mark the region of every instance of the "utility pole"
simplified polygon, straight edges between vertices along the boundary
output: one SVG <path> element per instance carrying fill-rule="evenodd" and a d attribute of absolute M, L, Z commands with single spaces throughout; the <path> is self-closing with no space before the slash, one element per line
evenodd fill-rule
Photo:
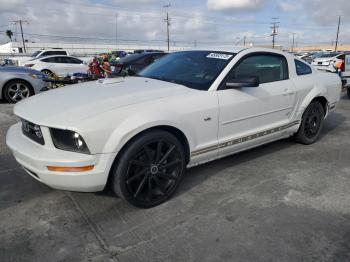
<path fill-rule="evenodd" d="M 118 16 L 116 12 L 115 17 L 115 47 L 117 51 L 117 41 L 118 29 L 118 25 L 117 27 L 118 22 L 117 19 L 118 21 Z"/>
<path fill-rule="evenodd" d="M 167 30 L 167 49 L 169 53 L 170 50 L 170 34 L 169 30 L 170 24 L 169 12 L 168 9 L 171 5 L 169 2 L 169 4 L 162 7 L 167 8 L 166 19 L 164 21 L 166 22 Z"/>
<path fill-rule="evenodd" d="M 247 45 L 246 44 L 246 36 L 244 36 L 243 41 L 243 46 Z"/>
<path fill-rule="evenodd" d="M 339 35 L 341 20 L 341 16 L 339 16 L 338 21 L 337 33 L 336 38 L 335 49 L 335 53 L 337 51 L 338 45 Z"/>
<path fill-rule="evenodd" d="M 28 24 L 28 21 L 22 20 L 21 19 L 19 20 L 14 21 L 14 22 L 16 26 L 18 22 L 19 23 L 21 32 L 22 39 L 23 49 L 23 50 L 26 54 L 26 50 L 25 43 L 23 30 L 22 23 L 24 23 Z"/>
<path fill-rule="evenodd" d="M 295 37 L 296 33 L 292 33 L 292 43 L 291 52 L 294 52 L 295 42 Z"/>
<path fill-rule="evenodd" d="M 273 17 L 272 20 L 273 20 L 271 29 L 272 29 L 272 35 L 271 33 L 272 39 L 272 48 L 275 48 L 275 38 L 277 34 L 278 36 L 278 30 L 279 26 L 278 17 Z"/>

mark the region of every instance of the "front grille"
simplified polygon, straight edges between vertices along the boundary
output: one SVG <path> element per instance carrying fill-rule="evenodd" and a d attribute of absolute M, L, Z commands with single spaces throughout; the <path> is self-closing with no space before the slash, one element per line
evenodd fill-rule
<path fill-rule="evenodd" d="M 32 140 L 42 145 L 46 144 L 45 143 L 41 130 L 40 126 L 26 120 L 22 119 L 22 130 L 23 134 Z"/>

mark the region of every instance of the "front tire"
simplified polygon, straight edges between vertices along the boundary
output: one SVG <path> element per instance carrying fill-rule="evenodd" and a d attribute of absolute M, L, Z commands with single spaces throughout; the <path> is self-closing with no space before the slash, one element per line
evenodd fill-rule
<path fill-rule="evenodd" d="M 347 95 L 350 100 L 350 87 L 348 87 L 347 90 Z"/>
<path fill-rule="evenodd" d="M 21 80 L 13 80 L 6 84 L 3 91 L 4 97 L 9 103 L 16 103 L 20 101 L 33 95 L 34 93 L 32 88 L 28 82 Z"/>
<path fill-rule="evenodd" d="M 41 71 L 42 73 L 46 74 L 47 77 L 54 79 L 56 76 L 52 71 L 45 69 Z"/>
<path fill-rule="evenodd" d="M 184 148 L 178 139 L 170 133 L 160 130 L 156 130 L 144 134 L 133 140 L 121 153 L 121 155 L 114 165 L 112 172 L 111 186 L 115 193 L 130 204 L 137 207 L 144 208 L 151 208 L 164 202 L 170 198 L 176 190 L 182 179 L 186 164 Z"/>
<path fill-rule="evenodd" d="M 324 109 L 321 103 L 317 101 L 313 101 L 306 109 L 303 115 L 300 127 L 298 131 L 295 136 L 295 141 L 307 145 L 315 143 L 319 139 L 323 126 L 325 114 Z"/>

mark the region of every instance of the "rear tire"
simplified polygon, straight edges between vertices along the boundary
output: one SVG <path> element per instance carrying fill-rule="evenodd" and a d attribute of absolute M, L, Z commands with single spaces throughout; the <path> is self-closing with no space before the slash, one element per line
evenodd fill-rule
<path fill-rule="evenodd" d="M 16 103 L 20 101 L 33 95 L 34 95 L 34 93 L 33 89 L 29 83 L 25 81 L 21 80 L 13 80 L 9 82 L 4 86 L 3 94 L 5 99 L 10 103 Z"/>
<path fill-rule="evenodd" d="M 307 145 L 315 143 L 319 139 L 323 126 L 325 114 L 324 109 L 321 103 L 317 101 L 313 101 L 306 109 L 304 113 L 302 118 L 300 127 L 298 131 L 295 136 L 296 142 Z"/>
<path fill-rule="evenodd" d="M 170 198 L 176 190 L 180 183 L 186 166 L 184 149 L 182 145 L 176 137 L 170 133 L 160 130 L 146 133 L 132 140 L 130 144 L 121 152 L 121 156 L 116 161 L 113 167 L 111 176 L 111 186 L 113 190 L 117 195 L 130 204 L 136 207 L 145 208 L 151 208 L 164 202 Z"/>
<path fill-rule="evenodd" d="M 347 95 L 350 100 L 350 87 L 348 87 L 347 90 Z"/>

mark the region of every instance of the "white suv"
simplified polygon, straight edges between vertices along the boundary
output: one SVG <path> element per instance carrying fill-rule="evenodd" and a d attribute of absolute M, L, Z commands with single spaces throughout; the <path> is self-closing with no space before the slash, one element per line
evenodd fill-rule
<path fill-rule="evenodd" d="M 69 55 L 69 54 L 66 50 L 60 49 L 56 48 L 58 49 L 52 48 L 54 49 L 43 49 L 36 51 L 30 56 L 26 56 L 18 57 L 11 59 L 13 62 L 19 66 L 23 66 L 25 64 L 29 61 L 35 59 L 44 57 L 48 56 L 57 55 Z"/>

